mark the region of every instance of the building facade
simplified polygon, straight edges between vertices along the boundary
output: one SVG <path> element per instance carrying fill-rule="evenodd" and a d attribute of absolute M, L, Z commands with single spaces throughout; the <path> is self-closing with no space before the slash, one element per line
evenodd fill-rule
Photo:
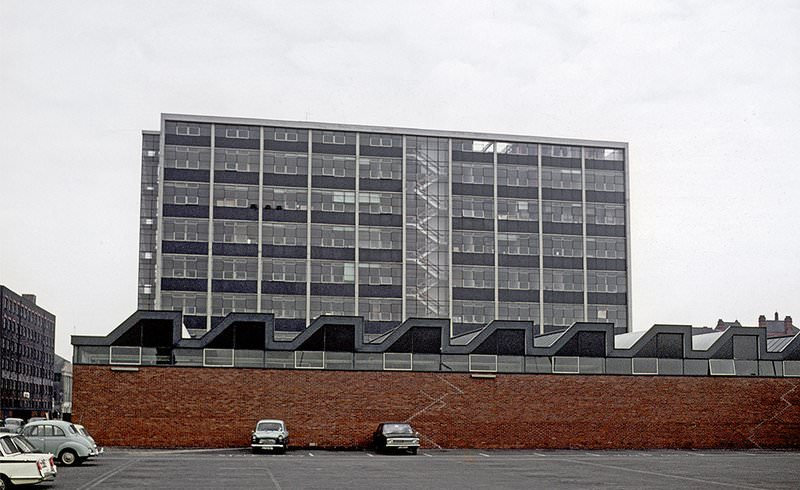
<path fill-rule="evenodd" d="M 42 308 L 36 305 L 36 297 L 32 295 L 19 295 L 4 286 L 0 286 L 0 316 L 2 320 L 0 331 L 0 361 L 2 365 L 2 394 L 0 401 L 3 417 L 17 417 L 28 418 L 35 415 L 46 415 L 52 410 L 55 330 L 55 316 Z"/>
<path fill-rule="evenodd" d="M 66 420 L 71 420 L 72 402 L 72 391 L 73 379 L 72 362 L 57 355 L 55 355 L 52 415 L 55 418 Z"/>
<path fill-rule="evenodd" d="M 316 123 L 162 114 L 160 131 L 143 132 L 139 292 L 139 309 L 181 310 L 188 329 L 198 334 L 216 326 L 229 313 L 274 313 L 276 330 L 302 330 L 321 315 L 362 316 L 366 332 L 386 332 L 410 318 L 449 319 L 451 336 L 480 329 L 495 320 L 530 321 L 540 334 L 563 329 L 579 321 L 610 322 L 623 332 L 630 329 L 630 284 L 627 143 Z"/>

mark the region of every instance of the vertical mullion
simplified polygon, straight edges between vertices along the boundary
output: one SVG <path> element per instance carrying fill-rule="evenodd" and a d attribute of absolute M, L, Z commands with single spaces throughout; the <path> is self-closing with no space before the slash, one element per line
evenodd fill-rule
<path fill-rule="evenodd" d="M 585 148 L 581 146 L 581 184 L 582 206 L 582 234 L 583 256 L 582 267 L 583 271 L 583 320 L 588 322 L 588 286 L 587 233 L 587 208 L 585 182 Z"/>
<path fill-rule="evenodd" d="M 311 272 L 312 268 L 311 263 L 311 238 L 312 228 L 311 224 L 312 192 L 312 158 L 313 154 L 312 141 L 312 131 L 310 128 L 307 133 L 308 142 L 307 143 L 307 220 L 306 224 L 307 230 L 306 259 L 306 325 L 308 326 L 311 322 Z"/>
<path fill-rule="evenodd" d="M 213 250 L 214 228 L 214 193 L 215 171 L 215 132 L 216 124 L 211 124 L 211 138 L 209 192 L 209 212 L 208 253 L 207 276 L 206 320 L 206 331 L 211 329 L 212 306 L 213 306 L 212 298 L 213 272 Z"/>
<path fill-rule="evenodd" d="M 498 234 L 499 230 L 498 225 L 498 170 L 497 140 L 493 144 L 493 209 L 494 221 L 493 225 L 494 233 L 493 232 L 494 245 L 494 320 L 499 319 L 499 262 L 498 239 Z"/>
<path fill-rule="evenodd" d="M 262 288 L 263 260 L 262 254 L 263 240 L 263 187 L 264 183 L 263 179 L 264 169 L 264 128 L 260 127 L 259 162 L 259 194 L 258 217 L 258 240 L 257 263 L 257 312 L 262 312 L 262 296 L 261 292 Z"/>
<path fill-rule="evenodd" d="M 360 133 L 356 132 L 355 151 L 355 201 L 355 239 L 354 262 L 354 291 L 355 295 L 354 302 L 354 316 L 360 316 L 359 309 L 359 224 L 360 202 L 359 196 L 360 184 Z"/>
<path fill-rule="evenodd" d="M 448 194 L 448 279 L 447 283 L 448 293 L 448 304 L 450 332 L 450 337 L 454 337 L 453 324 L 453 315 L 454 311 L 453 298 L 453 263 L 452 246 L 453 224 L 453 203 L 452 180 L 452 149 L 453 143 L 452 138 L 448 138 L 448 180 L 447 184 Z M 438 158 L 438 141 L 437 143 L 437 160 Z M 441 285 L 437 285 L 439 288 Z"/>
<path fill-rule="evenodd" d="M 406 240 L 407 212 L 406 207 L 407 203 L 406 190 L 407 192 L 406 175 L 406 169 L 407 159 L 406 155 L 407 141 L 407 135 L 402 135 L 402 148 L 401 173 L 402 185 L 401 189 L 402 195 L 401 199 L 402 205 L 401 252 L 402 256 L 401 303 L 401 323 L 407 319 L 407 301 L 406 297 L 407 279 L 407 260 L 406 255 L 407 251 Z"/>
<path fill-rule="evenodd" d="M 164 187 L 164 161 L 166 130 L 166 121 L 162 117 L 161 124 L 161 133 L 159 139 L 159 159 L 157 183 L 158 188 L 155 205 L 156 209 L 156 234 L 155 232 L 156 257 L 155 272 L 153 276 L 154 281 L 153 290 L 155 295 L 154 308 L 157 310 L 161 309 L 161 279 L 162 271 L 163 225 Z"/>
<path fill-rule="evenodd" d="M 544 252 L 543 247 L 543 225 L 542 221 L 543 213 L 542 186 L 542 145 L 538 143 L 537 148 L 538 194 L 538 218 L 539 240 L 539 271 L 540 275 L 539 288 L 539 306 L 540 334 L 544 334 L 544 265 L 543 256 Z"/>

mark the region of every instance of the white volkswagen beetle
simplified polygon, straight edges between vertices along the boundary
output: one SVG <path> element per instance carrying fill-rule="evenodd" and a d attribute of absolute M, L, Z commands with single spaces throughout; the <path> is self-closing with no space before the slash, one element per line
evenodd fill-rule
<path fill-rule="evenodd" d="M 11 434 L 0 434 L 0 473 L 0 490 L 4 490 L 16 485 L 27 485 L 54 480 L 57 473 L 53 454 L 36 452 L 32 445 L 22 436 Z"/>
<path fill-rule="evenodd" d="M 264 450 L 274 450 L 281 453 L 286 451 L 288 447 L 288 435 L 284 421 L 275 419 L 265 419 L 259 421 L 251 435 L 251 448 L 254 453 Z"/>

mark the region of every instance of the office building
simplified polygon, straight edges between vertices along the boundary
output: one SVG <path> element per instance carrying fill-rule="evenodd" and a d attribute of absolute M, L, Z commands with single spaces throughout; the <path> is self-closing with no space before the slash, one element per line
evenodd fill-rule
<path fill-rule="evenodd" d="M 303 122 L 163 114 L 159 131 L 143 131 L 139 287 L 139 310 L 182 310 L 185 325 L 196 335 L 209 330 L 231 312 L 274 313 L 276 330 L 302 330 L 320 315 L 363 316 L 366 332 L 383 333 L 410 318 L 450 319 L 452 336 L 475 331 L 495 320 L 532 322 L 540 334 L 563 329 L 579 321 L 610 322 L 620 331 L 630 330 L 630 284 L 627 143 Z"/>
<path fill-rule="evenodd" d="M 42 416 L 48 414 L 52 408 L 54 362 L 55 316 L 37 305 L 35 296 L 27 294 L 19 295 L 4 286 L 0 285 L 0 316 L 2 320 L 0 331 L 0 362 L 2 366 L 2 394 L 0 401 L 3 417 L 14 417 L 27 418 L 38 415 Z"/>

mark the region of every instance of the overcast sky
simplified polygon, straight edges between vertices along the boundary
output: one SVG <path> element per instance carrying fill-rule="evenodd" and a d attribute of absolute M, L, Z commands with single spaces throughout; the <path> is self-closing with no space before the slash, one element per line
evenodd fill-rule
<path fill-rule="evenodd" d="M 420 2 L 376 1 L 353 2 L 41 1 L 0 1 L 0 283 L 16 292 L 37 294 L 39 304 L 57 316 L 57 353 L 71 359 L 70 334 L 105 335 L 136 310 L 141 129 L 158 129 L 161 112 L 333 122 L 626 141 L 630 143 L 633 329 L 641 330 L 655 323 L 713 325 L 719 317 L 752 325 L 760 314 L 800 315 L 800 1 L 576 2 L 572 1 Z"/>

